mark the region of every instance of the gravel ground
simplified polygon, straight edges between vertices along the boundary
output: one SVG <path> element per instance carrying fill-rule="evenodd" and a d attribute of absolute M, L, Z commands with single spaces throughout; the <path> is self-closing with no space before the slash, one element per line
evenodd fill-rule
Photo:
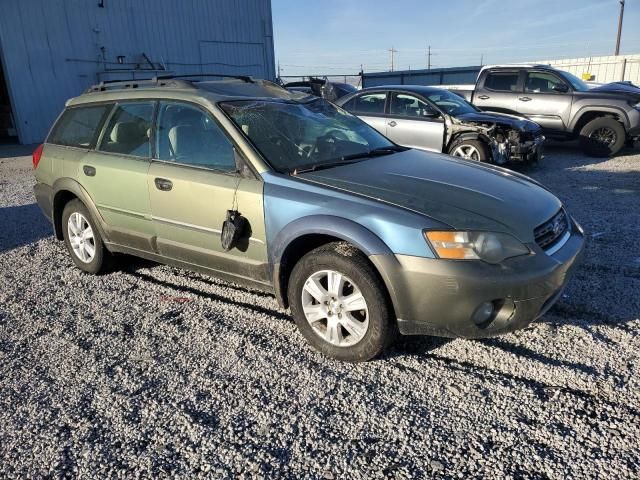
<path fill-rule="evenodd" d="M 485 341 L 445 340 L 423 337 L 403 339 L 382 359 L 364 364 L 343 364 L 325 359 L 308 348 L 286 311 L 281 310 L 273 297 L 195 274 L 126 257 L 119 271 L 99 277 L 82 274 L 72 263 L 34 202 L 30 161 L 22 147 L 4 147 L 0 152 L 0 478 L 66 476 L 96 478 L 136 476 L 314 478 L 638 478 L 640 474 L 640 242 L 640 154 L 627 154 L 605 161 L 586 158 L 567 146 L 551 146 L 541 166 L 524 171 L 555 191 L 590 234 L 586 257 L 562 300 L 546 316 L 524 331 Z"/>

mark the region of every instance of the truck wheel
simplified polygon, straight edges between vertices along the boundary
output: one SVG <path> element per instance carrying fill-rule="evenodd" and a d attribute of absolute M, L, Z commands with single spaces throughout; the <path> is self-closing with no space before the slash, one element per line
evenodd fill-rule
<path fill-rule="evenodd" d="M 289 281 L 288 298 L 294 319 L 301 333 L 314 348 L 329 357 L 348 362 L 367 361 L 379 355 L 394 339 L 397 326 L 393 317 L 385 287 L 364 255 L 353 246 L 345 242 L 332 242 L 307 253 L 294 267 Z"/>
<path fill-rule="evenodd" d="M 598 117 L 587 123 L 580 131 L 580 144 L 583 152 L 590 156 L 599 157 L 605 157 L 612 156 L 619 152 L 625 144 L 626 140 L 626 133 L 624 127 L 617 121 L 611 118 L 605 117 Z"/>
<path fill-rule="evenodd" d="M 486 162 L 490 161 L 486 145 L 482 142 L 478 140 L 469 140 L 461 139 L 453 142 L 449 150 L 449 155 L 475 161 Z"/>
<path fill-rule="evenodd" d="M 99 232 L 85 205 L 79 200 L 75 199 L 67 203 L 64 208 L 62 218 L 63 236 L 66 247 L 75 265 L 85 272 L 95 274 L 105 271 L 110 264 L 111 254 L 106 249 Z"/>

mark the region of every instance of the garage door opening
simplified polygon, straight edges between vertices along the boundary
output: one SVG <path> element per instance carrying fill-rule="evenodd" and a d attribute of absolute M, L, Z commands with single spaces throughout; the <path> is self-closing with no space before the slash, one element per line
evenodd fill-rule
<path fill-rule="evenodd" d="M 7 85 L 5 80 L 4 71 L 0 57 L 0 144 L 11 143 L 18 143 L 17 129 L 16 130 L 9 97 Z"/>

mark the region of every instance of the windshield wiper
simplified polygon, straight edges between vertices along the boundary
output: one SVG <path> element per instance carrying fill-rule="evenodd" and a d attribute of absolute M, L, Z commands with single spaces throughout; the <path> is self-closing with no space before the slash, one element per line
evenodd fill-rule
<path fill-rule="evenodd" d="M 296 169 L 290 173 L 294 175 L 325 169 L 357 162 L 367 158 L 371 158 L 373 157 L 387 155 L 407 150 L 409 148 L 395 145 L 385 147 L 381 147 L 366 151 L 343 156 L 338 160 L 316 164 L 309 167 L 308 168 Z"/>

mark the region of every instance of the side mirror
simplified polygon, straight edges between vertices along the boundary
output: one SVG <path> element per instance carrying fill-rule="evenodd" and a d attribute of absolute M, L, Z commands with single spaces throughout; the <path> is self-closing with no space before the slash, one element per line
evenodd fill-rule
<path fill-rule="evenodd" d="M 552 89 L 557 92 L 561 93 L 565 93 L 569 91 L 569 87 L 566 84 L 562 83 L 557 83 L 559 84 L 555 84 Z"/>

